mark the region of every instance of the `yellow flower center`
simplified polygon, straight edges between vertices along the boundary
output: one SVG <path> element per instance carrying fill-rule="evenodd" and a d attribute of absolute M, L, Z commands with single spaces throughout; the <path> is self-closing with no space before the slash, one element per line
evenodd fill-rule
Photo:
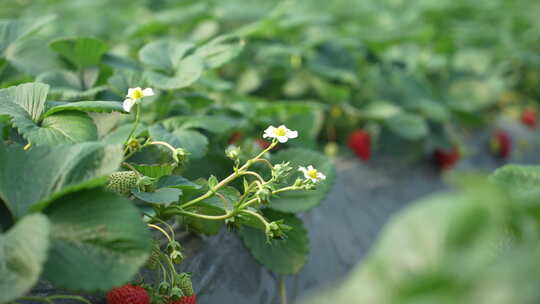
<path fill-rule="evenodd" d="M 317 179 L 318 177 L 318 171 L 315 169 L 311 169 L 313 170 L 308 170 L 307 173 L 308 176 L 314 179 Z"/>
<path fill-rule="evenodd" d="M 276 129 L 275 134 L 278 136 L 286 136 L 287 132 L 287 131 L 284 127 L 280 127 Z"/>
<path fill-rule="evenodd" d="M 131 95 L 132 99 L 136 100 L 139 99 L 140 99 L 144 97 L 142 90 L 138 89 L 134 89 L 136 90 L 133 90 Z"/>

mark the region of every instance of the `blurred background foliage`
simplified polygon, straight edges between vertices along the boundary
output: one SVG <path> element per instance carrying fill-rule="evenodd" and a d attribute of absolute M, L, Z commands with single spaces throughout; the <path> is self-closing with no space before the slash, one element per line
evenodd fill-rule
<path fill-rule="evenodd" d="M 487 0 L 351 1 L 347 0 L 325 1 L 313 0 L 279 1 L 212 0 L 200 1 L 144 0 L 125 1 L 85 0 L 62 1 L 58 0 L 3 0 L 0 18 L 28 18 L 32 20 L 46 16 L 56 16 L 55 20 L 44 26 L 37 35 L 18 45 L 5 56 L 25 74 L 5 83 L 4 87 L 54 68 L 59 64 L 44 41 L 72 35 L 97 37 L 107 42 L 109 52 L 104 62 L 134 68 L 138 50 L 149 42 L 162 38 L 173 39 L 201 44 L 220 34 L 232 34 L 242 38 L 245 43 L 241 56 L 215 72 L 206 73 L 195 89 L 200 93 L 201 87 L 212 93 L 210 100 L 244 111 L 255 102 L 285 101 L 289 103 L 316 101 L 316 106 L 292 111 L 307 116 L 312 123 L 304 122 L 300 129 L 308 131 L 314 138 L 300 141 L 299 145 L 316 147 L 316 141 L 343 143 L 352 128 L 365 128 L 371 133 L 378 148 L 391 152 L 396 143 L 413 142 L 414 155 L 422 155 L 422 151 L 434 147 L 449 147 L 461 143 L 460 129 L 491 124 L 501 112 L 516 119 L 523 109 L 537 106 L 540 89 L 540 51 L 540 22 L 535 14 L 540 8 L 540 2 L 527 0 Z M 257 110 L 284 122 L 297 121 L 297 116 L 278 113 L 263 103 Z"/>

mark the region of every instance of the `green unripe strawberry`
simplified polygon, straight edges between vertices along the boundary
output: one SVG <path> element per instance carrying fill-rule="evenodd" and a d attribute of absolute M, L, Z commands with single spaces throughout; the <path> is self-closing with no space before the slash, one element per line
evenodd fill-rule
<path fill-rule="evenodd" d="M 180 288 L 178 287 L 174 287 L 171 289 L 171 293 L 170 296 L 173 301 L 176 301 L 181 299 L 184 295 L 184 294 Z"/>
<path fill-rule="evenodd" d="M 138 176 L 136 172 L 130 171 L 121 171 L 113 173 L 109 176 L 109 181 L 106 186 L 106 190 L 114 192 L 124 195 L 128 195 L 130 193 L 131 189 L 137 186 Z"/>
<path fill-rule="evenodd" d="M 180 273 L 176 278 L 178 282 L 178 286 L 182 291 L 185 296 L 191 296 L 195 293 L 194 292 L 191 279 L 191 274 L 189 273 Z"/>

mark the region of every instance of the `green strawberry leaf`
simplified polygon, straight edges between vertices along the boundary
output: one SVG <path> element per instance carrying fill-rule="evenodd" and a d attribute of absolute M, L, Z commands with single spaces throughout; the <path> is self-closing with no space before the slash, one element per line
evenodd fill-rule
<path fill-rule="evenodd" d="M 195 55 L 191 55 L 179 62 L 174 71 L 172 76 L 155 71 L 145 71 L 144 75 L 151 86 L 161 89 L 168 90 L 172 90 L 184 88 L 189 86 L 196 82 L 202 75 L 203 71 L 203 64 L 201 59 Z"/>
<path fill-rule="evenodd" d="M 81 101 L 77 102 L 57 102 L 44 113 L 42 117 L 47 117 L 53 114 L 63 111 L 73 111 L 90 112 L 107 113 L 116 112 L 127 113 L 123 110 L 122 103 L 118 102 L 110 101 Z"/>
<path fill-rule="evenodd" d="M 148 43 L 139 51 L 139 59 L 151 69 L 144 72 L 144 76 L 151 86 L 162 89 L 170 90 L 173 89 L 180 89 L 191 85 L 201 77 L 204 67 L 201 58 L 195 55 L 185 56 L 193 48 L 193 44 L 165 40 Z"/>
<path fill-rule="evenodd" d="M 215 38 L 198 48 L 195 52 L 195 54 L 204 60 L 204 65 L 209 68 L 217 68 L 228 62 L 240 54 L 243 49 L 245 43 L 241 38 L 233 35 L 223 35 Z"/>
<path fill-rule="evenodd" d="M 293 228 L 286 232 L 287 237 L 283 240 L 273 240 L 268 244 L 264 231 L 247 226 L 242 227 L 240 234 L 245 244 L 258 262 L 262 264 L 272 271 L 281 274 L 294 274 L 300 271 L 307 261 L 309 253 L 309 240 L 307 232 L 301 220 L 294 215 L 271 210 L 263 210 L 264 216 L 270 221 L 284 220 L 284 224 Z"/>
<path fill-rule="evenodd" d="M 92 141 L 97 139 L 97 129 L 92 119 L 84 113 L 73 111 L 67 111 L 48 116 L 43 119 L 42 116 L 45 110 L 45 105 L 48 89 L 48 85 L 37 83 L 26 83 L 18 86 L 0 90 L 0 114 L 9 115 L 12 119 L 13 124 L 18 130 L 24 138 L 34 145 L 53 145 L 65 143 L 76 143 L 88 141 Z M 43 120 L 39 125 L 40 119 Z"/>
<path fill-rule="evenodd" d="M 62 67 L 62 63 L 53 51 L 47 47 L 48 40 L 43 37 L 32 37 L 19 40 L 9 46 L 5 51 L 5 58 L 11 66 L 15 67 L 18 71 L 32 76 L 54 70 L 61 69 Z"/>
<path fill-rule="evenodd" d="M 138 211 L 128 199 L 99 189 L 89 189 L 80 192 L 68 194 L 54 201 L 45 211 L 52 223 L 51 232 L 51 248 L 44 272 L 44 277 L 56 286 L 68 289 L 92 292 L 109 290 L 113 287 L 121 285 L 132 279 L 146 261 L 151 250 L 152 241 L 151 236 Z"/>
<path fill-rule="evenodd" d="M 132 190 L 132 194 L 137 198 L 143 201 L 148 203 L 159 204 L 163 204 L 167 205 L 178 201 L 180 196 L 182 195 L 182 190 L 174 188 L 161 188 L 153 192 L 144 192 L 137 190 Z"/>
<path fill-rule="evenodd" d="M 0 112 L 7 102 L 9 102 L 17 104 L 27 112 L 32 121 L 37 122 L 41 116 L 45 109 L 46 98 L 49 90 L 49 86 L 41 83 L 27 83 L 16 86 L 14 86 L 0 90 Z M 0 113 L 1 114 L 11 115 L 9 113 Z"/>
<path fill-rule="evenodd" d="M 330 190 L 335 178 L 335 169 L 332 161 L 320 153 L 308 150 L 297 148 L 281 151 L 275 154 L 272 159 L 273 163 L 289 162 L 293 168 L 292 174 L 286 179 L 285 183 L 289 184 L 293 184 L 296 178 L 304 178 L 303 174 L 297 170 L 299 166 L 306 167 L 310 165 L 326 175 L 326 179 L 317 186 L 315 190 L 305 191 L 293 191 L 280 193 L 279 196 L 271 199 L 270 208 L 285 212 L 295 212 L 306 211 L 320 204 Z"/>
<path fill-rule="evenodd" d="M 40 74 L 35 80 L 51 86 L 51 93 L 56 94 L 60 94 L 65 99 L 70 99 L 72 100 L 92 97 L 98 93 L 107 89 L 107 86 L 102 86 L 94 87 L 95 84 L 99 75 L 99 68 L 93 67 L 84 69 L 78 73 L 66 70 L 56 71 L 50 71 Z"/>
<path fill-rule="evenodd" d="M 13 43 L 26 36 L 36 31 L 41 28 L 46 24 L 50 22 L 54 19 L 54 16 L 47 16 L 43 17 L 37 18 L 13 19 L 6 19 L 0 20 L 0 54 Z"/>
<path fill-rule="evenodd" d="M 145 176 L 151 177 L 154 178 L 159 178 L 161 177 L 170 175 L 176 167 L 176 166 L 169 164 L 158 164 L 154 165 L 138 164 L 130 163 L 138 172 Z"/>
<path fill-rule="evenodd" d="M 53 114 L 44 118 L 40 126 L 34 126 L 31 128 L 19 128 L 19 130 L 25 138 L 29 140 L 29 142 L 36 146 L 45 145 L 49 146 L 66 143 L 79 143 L 97 140 L 97 128 L 92 119 L 87 114 L 76 111 L 64 111 L 64 112 Z"/>
<path fill-rule="evenodd" d="M 120 145 L 105 145 L 97 143 L 84 143 L 69 146 L 65 145 L 48 147 L 36 147 L 24 152 L 19 146 L 9 148 L 0 145 L 0 199 L 4 201 L 14 218 L 19 218 L 30 212 L 42 211 L 50 202 L 62 195 L 78 190 L 105 184 L 108 175 L 116 171 L 122 160 L 122 151 Z M 20 192 L 21 186 L 25 186 L 25 191 Z"/>
<path fill-rule="evenodd" d="M 101 58 L 108 50 L 108 46 L 102 41 L 95 38 L 87 37 L 70 37 L 68 38 L 62 38 L 51 42 L 50 47 L 55 51 L 68 60 L 78 68 L 84 68 L 99 65 Z"/>
<path fill-rule="evenodd" d="M 417 115 L 411 114 L 398 114 L 392 116 L 385 120 L 386 126 L 392 131 L 398 135 L 406 139 L 411 140 L 417 140 L 422 138 L 426 136 L 429 132 L 427 124 L 425 120 L 421 117 Z"/>
<path fill-rule="evenodd" d="M 491 181 L 499 185 L 506 187 L 514 197 L 522 200 L 536 204 L 540 201 L 540 166 L 530 165 L 507 165 L 496 170 L 490 177 Z"/>
<path fill-rule="evenodd" d="M 197 159 L 202 158 L 207 152 L 209 143 L 207 137 L 196 131 L 192 130 L 187 130 L 181 129 L 170 132 L 166 129 L 159 125 L 155 125 L 151 127 L 150 126 L 149 131 L 150 135 L 154 140 L 167 142 L 173 146 L 177 148 L 182 148 L 189 152 L 189 158 Z"/>
<path fill-rule="evenodd" d="M 181 176 L 175 175 L 172 175 L 168 176 L 164 176 L 159 179 L 157 186 L 160 188 L 167 187 L 172 188 L 176 188 L 184 190 L 189 189 L 187 190 L 196 189 L 200 189 L 202 186 L 192 182 L 189 180 Z"/>
<path fill-rule="evenodd" d="M 226 133 L 239 125 L 239 120 L 227 116 L 221 115 L 198 115 L 196 116 L 177 116 L 166 119 L 162 121 L 162 123 L 166 129 L 172 130 L 183 129 L 188 129 L 192 128 L 205 130 L 214 133 Z"/>
<path fill-rule="evenodd" d="M 142 63 L 152 68 L 153 69 L 167 73 L 173 73 L 178 67 L 188 51 L 189 51 L 195 46 L 191 43 L 185 42 L 179 42 L 167 40 L 161 40 L 148 43 L 139 51 L 139 58 Z"/>
<path fill-rule="evenodd" d="M 47 254 L 49 246 L 49 238 L 50 224 L 47 218 L 41 214 L 34 214 L 22 218 L 14 227 L 5 234 L 0 234 L 0 303 L 8 303 L 26 294 L 37 282 L 47 258 Z"/>

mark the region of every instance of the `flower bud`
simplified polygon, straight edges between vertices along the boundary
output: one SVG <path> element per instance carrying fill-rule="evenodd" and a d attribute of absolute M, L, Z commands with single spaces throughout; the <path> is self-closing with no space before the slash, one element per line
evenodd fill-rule
<path fill-rule="evenodd" d="M 174 264 L 178 264 L 182 262 L 184 258 L 181 252 L 176 250 L 170 254 L 170 257 L 172 261 Z"/>
<path fill-rule="evenodd" d="M 180 165 L 186 162 L 188 156 L 188 152 L 185 149 L 181 148 L 176 148 L 173 155 L 173 159 L 176 163 Z"/>
<path fill-rule="evenodd" d="M 239 158 L 240 152 L 240 148 L 234 145 L 230 145 L 226 150 L 225 152 L 227 157 L 231 159 L 232 160 L 236 160 Z"/>
<path fill-rule="evenodd" d="M 178 242 L 174 240 L 170 242 L 169 242 L 167 246 L 167 252 L 170 254 L 175 251 L 181 250 L 182 248 L 182 247 L 179 242 Z"/>
<path fill-rule="evenodd" d="M 161 282 L 159 285 L 158 290 L 160 294 L 164 295 L 169 293 L 170 289 L 170 284 L 167 282 Z"/>

